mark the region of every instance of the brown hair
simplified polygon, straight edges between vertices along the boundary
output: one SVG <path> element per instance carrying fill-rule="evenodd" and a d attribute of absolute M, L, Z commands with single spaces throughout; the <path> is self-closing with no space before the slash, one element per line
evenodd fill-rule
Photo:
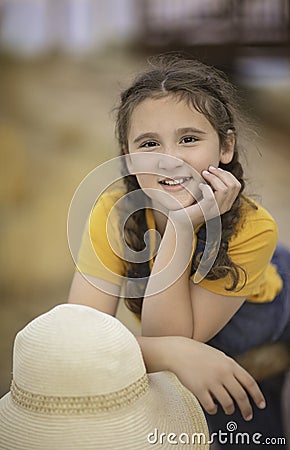
<path fill-rule="evenodd" d="M 245 186 L 242 167 L 239 161 L 240 131 L 244 122 L 236 97 L 235 89 L 223 73 L 198 61 L 178 56 L 167 55 L 158 57 L 151 61 L 149 69 L 137 77 L 130 87 L 121 94 L 121 100 L 117 112 L 116 132 L 122 154 L 127 153 L 128 143 L 127 139 L 130 123 L 130 118 L 135 107 L 145 99 L 173 95 L 186 102 L 204 115 L 209 121 L 219 136 L 220 146 L 224 143 L 230 129 L 235 135 L 235 143 L 234 154 L 231 162 L 225 165 L 220 163 L 220 167 L 232 173 L 241 184 L 241 189 L 230 210 L 221 216 L 222 226 L 221 244 L 215 261 L 206 278 L 212 280 L 219 279 L 229 275 L 232 281 L 231 286 L 226 289 L 232 291 L 236 290 L 243 272 L 243 285 L 246 280 L 245 271 L 232 261 L 227 252 L 229 240 L 235 232 L 235 226 L 240 218 L 240 210 L 241 196 Z M 131 215 L 125 225 L 124 235 L 127 243 L 132 249 L 139 251 L 144 248 L 144 221 L 144 211 L 140 210 Z M 205 225 L 203 225 L 197 235 L 197 246 L 192 263 L 191 274 L 196 271 L 205 246 Z M 129 263 L 128 268 L 128 276 L 135 278 L 150 276 L 149 263 Z M 126 298 L 126 304 L 131 311 L 140 314 L 142 307 L 142 299 L 145 287 L 139 285 L 139 295 L 134 298 Z M 140 189 L 136 176 L 130 175 L 124 178 L 126 188 L 128 192 Z"/>

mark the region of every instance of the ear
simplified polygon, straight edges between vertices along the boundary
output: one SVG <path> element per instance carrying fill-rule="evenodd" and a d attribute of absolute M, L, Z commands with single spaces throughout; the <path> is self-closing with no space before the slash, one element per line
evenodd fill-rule
<path fill-rule="evenodd" d="M 235 146 L 236 140 L 235 136 L 234 131 L 229 129 L 227 132 L 227 136 L 221 148 L 220 157 L 220 162 L 224 164 L 229 164 L 232 160 L 234 153 Z"/>

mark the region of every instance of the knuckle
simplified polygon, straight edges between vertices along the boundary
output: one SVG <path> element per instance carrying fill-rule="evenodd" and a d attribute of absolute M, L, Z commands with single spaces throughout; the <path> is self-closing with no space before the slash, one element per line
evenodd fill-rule
<path fill-rule="evenodd" d="M 244 417 L 246 417 L 252 415 L 252 411 L 251 407 L 247 407 L 249 408 L 243 408 L 242 413 Z"/>
<path fill-rule="evenodd" d="M 245 380 L 245 384 L 247 388 L 252 389 L 256 387 L 257 385 L 257 384 L 255 380 L 251 375 L 246 373 L 247 376 Z"/>
<path fill-rule="evenodd" d="M 233 411 L 234 407 L 234 405 L 232 401 L 226 401 L 223 403 L 223 407 L 225 411 L 229 412 Z"/>
<path fill-rule="evenodd" d="M 224 411 L 226 415 L 230 415 L 234 413 L 235 410 L 234 405 L 232 408 L 224 409 Z"/>
<path fill-rule="evenodd" d="M 248 402 L 248 398 L 246 393 L 244 392 L 239 392 L 235 397 L 236 401 L 238 401 L 240 403 Z"/>
<path fill-rule="evenodd" d="M 240 187 L 234 182 L 232 183 L 230 183 L 229 186 L 231 191 L 236 191 L 240 189 Z"/>
<path fill-rule="evenodd" d="M 227 365 L 227 370 L 228 368 L 232 369 L 237 366 L 237 364 L 234 359 L 233 359 L 225 354 L 224 355 Z"/>
<path fill-rule="evenodd" d="M 208 413 L 212 415 L 216 413 L 217 409 L 216 405 L 204 405 L 205 408 Z"/>

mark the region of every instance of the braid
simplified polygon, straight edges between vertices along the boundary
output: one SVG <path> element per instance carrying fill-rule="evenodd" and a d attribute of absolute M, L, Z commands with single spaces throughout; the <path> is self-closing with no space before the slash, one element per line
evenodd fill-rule
<path fill-rule="evenodd" d="M 125 305 L 134 313 L 141 315 L 144 292 L 146 287 L 146 283 L 138 283 L 138 278 L 148 278 L 150 274 L 149 261 L 149 255 L 148 260 L 142 263 L 131 262 L 128 266 L 128 277 L 136 279 L 136 283 L 128 282 L 126 288 L 127 299 L 125 297 Z M 147 230 L 146 218 L 144 209 L 140 209 L 131 214 L 125 224 L 124 233 L 125 241 L 132 250 L 141 251 L 144 249 L 144 235 Z M 140 188 L 135 176 L 130 175 L 124 178 L 124 182 L 128 192 L 135 191 Z M 134 291 L 134 296 L 132 296 Z"/>
<path fill-rule="evenodd" d="M 245 185 L 243 177 L 243 169 L 238 159 L 238 153 L 234 152 L 233 160 L 228 164 L 224 164 L 220 163 L 220 167 L 225 170 L 230 171 L 237 179 L 241 184 L 241 189 L 230 210 L 222 215 L 221 216 L 222 229 L 221 242 L 218 253 L 213 265 L 205 278 L 211 280 L 215 280 L 226 277 L 229 273 L 233 285 L 225 289 L 229 291 L 235 291 L 240 280 L 242 271 L 243 281 L 241 288 L 245 285 L 247 278 L 246 271 L 238 265 L 233 262 L 228 254 L 228 245 L 229 241 L 236 231 L 236 225 L 240 220 L 240 212 L 241 200 L 242 198 L 249 202 L 253 208 L 257 208 L 254 204 L 244 197 L 242 193 L 244 189 Z M 197 235 L 197 241 L 196 250 L 192 261 L 191 274 L 195 273 L 197 269 L 205 247 L 206 233 L 206 227 L 204 224 L 200 229 Z"/>

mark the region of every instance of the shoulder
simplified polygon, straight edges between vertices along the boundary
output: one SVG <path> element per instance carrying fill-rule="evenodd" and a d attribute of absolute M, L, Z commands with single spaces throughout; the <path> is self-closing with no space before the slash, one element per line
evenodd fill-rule
<path fill-rule="evenodd" d="M 101 195 L 97 200 L 93 208 L 92 213 L 93 215 L 97 209 L 97 211 L 104 210 L 108 212 L 109 212 L 112 207 L 124 196 L 125 192 L 124 190 L 118 189 L 120 190 L 115 190 L 106 192 Z"/>
<path fill-rule="evenodd" d="M 243 197 L 240 207 L 240 219 L 238 223 L 234 234 L 229 241 L 228 249 L 228 253 L 232 261 L 237 265 L 240 270 L 240 278 L 236 291 L 230 291 L 226 290 L 233 283 L 229 276 L 213 281 L 205 279 L 200 283 L 202 287 L 216 293 L 227 295 L 243 296 L 249 299 L 254 297 L 256 301 L 268 301 L 274 298 L 275 292 L 277 292 L 276 286 L 272 289 L 271 285 L 275 284 L 280 286 L 280 280 L 275 278 L 269 278 L 269 273 L 270 261 L 276 247 L 278 238 L 277 224 L 269 212 L 261 205 L 249 198 Z"/>
<path fill-rule="evenodd" d="M 120 216 L 121 212 L 118 206 L 119 202 L 123 197 L 125 192 L 121 190 L 111 191 L 103 193 L 98 199 L 95 204 L 90 215 L 88 226 L 90 239 L 96 246 L 100 246 L 101 242 L 107 241 L 109 237 L 110 241 L 120 238 L 119 237 L 119 230 Z"/>
<path fill-rule="evenodd" d="M 243 198 L 241 206 L 241 216 L 235 233 L 229 241 L 228 253 L 234 263 L 244 269 L 247 274 L 249 284 L 251 284 L 251 277 L 256 280 L 262 275 L 268 266 L 277 244 L 278 238 L 278 230 L 276 222 L 268 211 L 261 205 L 249 198 Z"/>
<path fill-rule="evenodd" d="M 268 210 L 259 203 L 251 198 L 246 196 L 242 196 L 241 201 L 240 209 L 241 211 L 241 217 L 244 218 L 249 218 L 253 220 L 267 220 L 274 223 L 276 222 Z"/>
<path fill-rule="evenodd" d="M 115 210 L 114 206 L 123 196 L 123 191 L 116 191 L 112 192 L 106 192 L 99 197 L 94 206 L 84 231 L 81 245 L 78 256 L 78 270 L 83 273 L 109 282 L 118 285 L 122 285 L 122 277 L 126 275 L 126 267 L 122 255 L 121 236 L 119 232 L 119 222 L 115 220 Z"/>
<path fill-rule="evenodd" d="M 277 223 L 269 212 L 261 205 L 255 201 L 247 197 L 243 197 L 240 206 L 240 219 L 236 227 L 236 231 L 232 237 L 229 244 L 232 245 L 237 245 L 243 242 L 250 242 L 254 238 L 259 236 L 272 235 L 275 242 L 278 238 L 278 230 Z"/>
<path fill-rule="evenodd" d="M 103 193 L 97 200 L 92 210 L 90 218 L 90 227 L 92 227 L 103 220 L 107 219 L 108 216 L 112 210 L 112 209 L 124 195 L 126 191 L 119 189 L 121 190 L 116 190 Z"/>

